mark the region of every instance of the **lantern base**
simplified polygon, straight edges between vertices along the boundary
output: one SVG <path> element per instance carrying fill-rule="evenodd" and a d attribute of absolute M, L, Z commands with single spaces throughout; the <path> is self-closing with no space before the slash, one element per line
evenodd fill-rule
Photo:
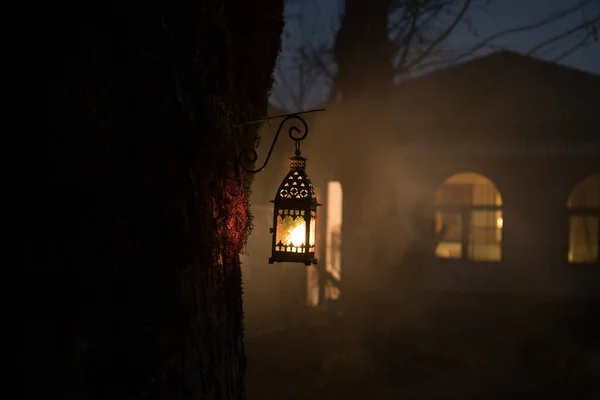
<path fill-rule="evenodd" d="M 318 261 L 317 259 L 308 259 L 310 260 L 295 259 L 290 257 L 274 258 L 270 257 L 272 258 L 269 258 L 269 264 L 280 263 L 302 263 L 307 266 L 314 265 L 316 265 Z"/>

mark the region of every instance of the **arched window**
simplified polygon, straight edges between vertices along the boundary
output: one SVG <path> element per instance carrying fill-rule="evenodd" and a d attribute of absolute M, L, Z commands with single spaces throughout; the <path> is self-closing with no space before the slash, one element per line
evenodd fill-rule
<path fill-rule="evenodd" d="M 439 236 L 439 240 L 435 251 L 437 258 L 456 259 L 465 259 L 477 261 L 500 261 L 502 257 L 501 250 L 503 221 L 501 196 L 495 185 L 487 178 L 479 174 L 470 172 L 456 174 L 447 179 L 436 192 L 435 201 L 435 229 Z"/>
<path fill-rule="evenodd" d="M 567 203 L 569 218 L 569 242 L 568 261 L 571 263 L 599 263 L 600 233 L 600 174 L 596 174 L 586 178 L 578 183 L 572 190 L 569 195 Z"/>

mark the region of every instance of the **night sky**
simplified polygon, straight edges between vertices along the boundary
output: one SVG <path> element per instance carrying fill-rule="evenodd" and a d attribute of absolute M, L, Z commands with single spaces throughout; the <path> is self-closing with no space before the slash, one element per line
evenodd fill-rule
<path fill-rule="evenodd" d="M 290 106 L 288 93 L 298 86 L 294 60 L 294 47 L 301 43 L 331 43 L 334 35 L 339 26 L 339 20 L 343 10 L 344 0 L 287 0 L 286 13 L 286 28 L 283 38 L 283 48 L 275 75 L 276 84 L 272 96 L 273 103 L 284 103 Z M 493 0 L 485 9 L 480 6 L 472 6 L 468 16 L 478 38 L 463 23 L 454 31 L 447 43 L 448 47 L 460 53 L 460 49 L 466 49 L 487 37 L 497 32 L 534 23 L 543 19 L 558 11 L 570 8 L 586 0 Z M 481 50 L 478 55 L 502 49 L 526 53 L 539 43 L 586 21 L 597 19 L 600 14 L 600 0 L 591 0 L 583 9 L 557 22 L 532 31 L 506 36 L 493 42 L 493 47 Z M 593 42 L 557 62 L 567 66 L 600 74 L 600 41 Z M 544 49 L 534 55 L 538 58 L 553 61 L 580 40 L 584 32 L 581 32 Z M 302 108 L 318 106 L 328 91 L 328 80 L 323 78 L 311 83 L 310 91 Z M 600 31 L 600 21 L 596 21 L 596 25 Z M 282 82 L 284 74 L 286 83 Z"/>
<path fill-rule="evenodd" d="M 497 0 L 492 2 L 489 8 L 490 13 L 478 12 L 472 13 L 472 17 L 477 24 L 482 37 L 488 36 L 496 32 L 514 27 L 523 26 L 542 19 L 558 10 L 570 8 L 580 3 L 580 0 Z M 507 37 L 497 41 L 496 44 L 510 50 L 521 52 L 526 52 L 545 39 L 555 36 L 583 22 L 598 16 L 600 12 L 600 0 L 594 0 L 584 7 L 583 12 L 578 12 L 557 23 L 549 25 L 539 29 Z M 572 67 L 600 74 L 600 41 L 596 41 L 589 45 L 577 51 L 559 62 Z M 567 40 L 540 52 L 536 57 L 549 60 L 553 59 L 580 39 L 582 35 L 574 35 Z M 452 39 L 452 43 L 458 47 L 465 44 L 472 43 L 476 40 L 468 35 L 463 28 L 462 32 L 457 31 Z M 600 30 L 600 21 L 595 24 Z"/>

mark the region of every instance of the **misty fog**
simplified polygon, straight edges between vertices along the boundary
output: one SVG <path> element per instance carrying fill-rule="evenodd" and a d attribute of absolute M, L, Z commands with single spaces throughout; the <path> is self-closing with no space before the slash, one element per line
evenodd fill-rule
<path fill-rule="evenodd" d="M 438 398 L 435 393 L 426 394 L 431 383 L 457 386 L 456 391 L 479 399 L 483 390 L 499 391 L 496 398 L 511 398 L 510 387 L 541 387 L 582 398 L 573 387 L 585 394 L 593 381 L 587 347 L 597 331 L 589 317 L 590 306 L 586 300 L 565 303 L 547 294 L 570 292 L 576 283 L 560 269 L 544 268 L 542 280 L 537 266 L 503 265 L 501 270 L 489 265 L 458 265 L 426 267 L 434 248 L 429 230 L 433 222 L 433 197 L 435 190 L 442 182 L 434 177 L 438 171 L 401 151 L 402 143 L 389 134 L 372 141 L 369 132 L 390 132 L 392 124 L 374 120 L 365 125 L 335 121 L 336 112 L 328 112 L 308 117 L 311 130 L 301 150 L 308 159 L 307 170 L 321 199 L 329 181 L 341 181 L 343 190 L 343 242 L 340 298 L 335 303 L 314 288 L 315 270 L 323 265 L 325 241 L 320 239 L 318 250 L 319 266 L 267 263 L 271 250 L 272 204 L 268 203 L 288 168 L 287 158 L 293 155 L 293 144 L 284 135 L 276 145 L 281 157 L 272 161 L 271 170 L 257 176 L 253 188 L 254 229 L 243 257 L 245 323 L 249 364 L 248 375 L 249 394 L 262 398 L 273 391 L 273 398 L 290 398 L 293 391 L 285 385 L 299 385 L 313 391 L 314 398 L 328 392 L 329 385 L 340 385 L 342 398 L 371 398 L 372 388 L 366 394 L 347 382 L 359 382 L 361 388 L 373 386 L 368 382 L 384 379 L 393 382 L 392 394 L 378 394 L 376 398 L 386 398 L 415 390 L 423 398 Z M 510 229 L 526 236 L 535 233 L 535 227 L 512 220 Z M 273 133 L 273 128 L 264 131 L 259 154 L 265 154 Z M 343 126 L 343 140 L 332 138 L 328 126 Z M 504 392 L 498 389 L 504 381 L 512 382 Z M 318 218 L 326 219 L 325 207 L 320 207 Z M 597 280 L 589 285 L 588 292 L 595 293 Z M 472 394 L 465 394 L 464 386 L 471 387 Z M 311 398 L 301 391 L 297 398 Z"/>
<path fill-rule="evenodd" d="M 251 202 L 255 226 L 242 259 L 249 399 L 375 399 L 416 398 L 504 399 L 527 398 L 589 399 L 598 391 L 600 272 L 598 266 L 600 190 L 597 113 L 594 109 L 594 91 L 600 87 L 598 74 L 567 69 L 517 53 L 501 52 L 407 80 L 383 92 L 377 74 L 365 74 L 356 82 L 353 96 L 326 99 L 327 111 L 305 115 L 311 131 L 300 146 L 318 199 L 317 266 L 286 263 L 267 264 L 271 254 L 272 200 L 295 149 L 284 128 L 267 169 L 255 177 Z M 258 164 L 264 161 L 280 119 L 262 127 Z M 358 57 L 353 68 L 368 71 L 373 60 Z M 567 200 L 579 196 L 590 204 L 580 208 L 568 206 Z M 341 213 L 340 229 L 328 225 L 328 214 Z M 332 195 L 332 187 L 341 187 L 341 195 Z M 273 106 L 273 116 L 287 112 Z M 574 134 L 573 126 L 586 127 Z"/>

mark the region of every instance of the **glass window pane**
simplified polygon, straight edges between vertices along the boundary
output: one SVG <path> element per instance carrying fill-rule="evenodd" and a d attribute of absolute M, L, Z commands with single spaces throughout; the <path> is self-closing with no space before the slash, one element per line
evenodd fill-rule
<path fill-rule="evenodd" d="M 473 186 L 473 194 L 472 205 L 496 205 L 501 202 L 500 196 L 494 184 L 490 181 L 486 182 L 478 183 Z"/>
<path fill-rule="evenodd" d="M 472 211 L 471 214 L 470 228 L 468 240 L 469 240 L 469 251 L 468 258 L 477 261 L 501 261 L 502 227 L 504 222 L 502 216 L 502 211 Z"/>
<path fill-rule="evenodd" d="M 435 219 L 436 226 L 435 227 L 436 233 L 440 235 L 440 242 L 437 244 L 435 253 L 437 257 L 444 258 L 462 258 L 463 253 L 462 232 L 462 214 L 457 212 L 436 212 Z"/>
<path fill-rule="evenodd" d="M 436 204 L 453 205 L 471 205 L 473 201 L 473 185 L 469 184 L 444 184 L 437 192 Z"/>
<path fill-rule="evenodd" d="M 442 241 L 437 244 L 435 253 L 437 257 L 441 258 L 445 258 L 458 259 L 462 258 L 463 250 L 463 246 L 462 242 L 446 242 Z"/>
<path fill-rule="evenodd" d="M 462 241 L 462 214 L 458 212 L 436 212 L 436 233 L 441 233 L 444 229 L 445 231 L 440 239 L 447 241 Z"/>
<path fill-rule="evenodd" d="M 569 246 L 568 261 L 574 263 L 596 263 L 598 259 L 598 254 L 599 216 L 570 216 L 569 227 Z"/>
<path fill-rule="evenodd" d="M 435 205 L 452 205 L 459 206 L 463 205 L 490 206 L 494 205 L 498 206 L 502 206 L 502 200 L 499 192 L 493 182 L 484 176 L 476 173 L 459 173 L 447 179 L 437 191 L 435 201 Z"/>

